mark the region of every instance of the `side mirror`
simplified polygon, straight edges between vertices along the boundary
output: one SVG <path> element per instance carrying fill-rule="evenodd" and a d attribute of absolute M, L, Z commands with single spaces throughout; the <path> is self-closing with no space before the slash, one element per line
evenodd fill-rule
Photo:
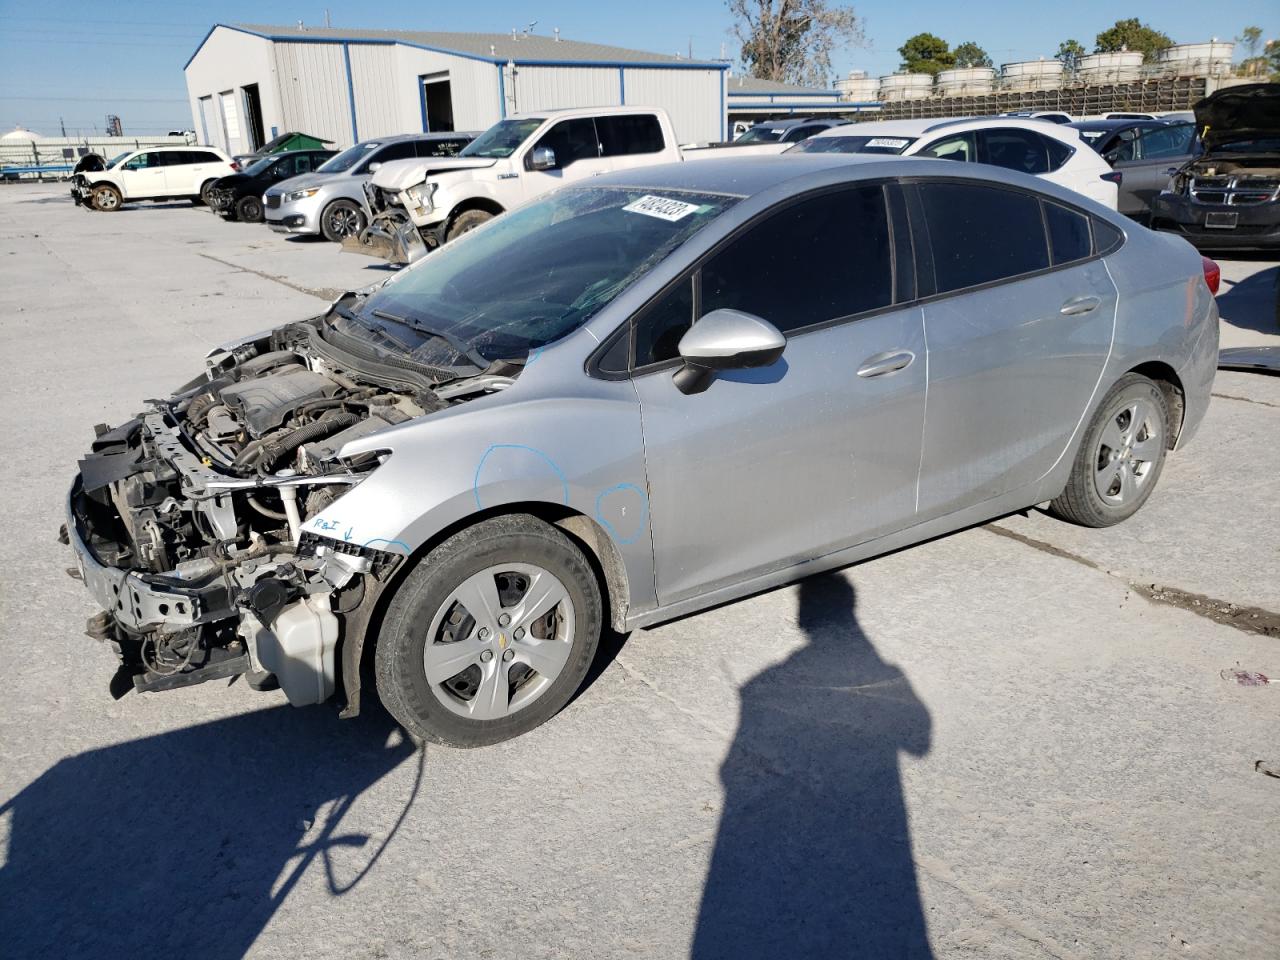
<path fill-rule="evenodd" d="M 776 327 L 759 317 L 732 309 L 717 309 L 703 316 L 681 338 L 677 349 L 685 364 L 674 376 L 674 384 L 685 394 L 700 393 L 708 388 L 717 370 L 769 367 L 782 356 L 786 343 L 785 337 Z"/>
<path fill-rule="evenodd" d="M 375 161 L 369 164 L 366 171 L 370 174 L 376 173 L 381 167 L 383 163 Z"/>
<path fill-rule="evenodd" d="M 532 150 L 530 158 L 530 168 L 533 170 L 549 170 L 556 168 L 556 157 L 554 152 L 551 148 L 545 147 L 537 147 Z"/>

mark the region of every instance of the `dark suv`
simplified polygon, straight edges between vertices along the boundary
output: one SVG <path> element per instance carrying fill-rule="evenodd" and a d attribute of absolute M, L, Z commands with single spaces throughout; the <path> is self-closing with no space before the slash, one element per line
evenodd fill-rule
<path fill-rule="evenodd" d="M 211 210 L 228 220 L 237 219 L 246 222 L 261 222 L 263 218 L 262 194 L 272 185 L 283 180 L 312 172 L 337 153 L 331 150 L 296 150 L 265 156 L 253 161 L 244 171 L 219 179 L 209 191 L 209 205 Z"/>

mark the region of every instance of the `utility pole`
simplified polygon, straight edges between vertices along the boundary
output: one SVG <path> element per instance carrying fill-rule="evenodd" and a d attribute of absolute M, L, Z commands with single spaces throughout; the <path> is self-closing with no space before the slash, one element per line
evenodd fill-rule
<path fill-rule="evenodd" d="M 324 8 L 324 25 L 326 29 L 331 28 L 330 12 L 328 8 Z"/>
<path fill-rule="evenodd" d="M 65 123 L 62 117 L 59 118 L 61 132 L 61 136 L 65 139 L 67 135 L 66 130 Z"/>
<path fill-rule="evenodd" d="M 688 40 L 688 59 L 693 60 L 692 45 L 692 37 L 690 36 Z"/>

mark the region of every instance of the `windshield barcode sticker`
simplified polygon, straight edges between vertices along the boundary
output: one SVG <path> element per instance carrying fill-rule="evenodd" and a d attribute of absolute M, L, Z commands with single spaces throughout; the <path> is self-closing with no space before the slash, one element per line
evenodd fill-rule
<path fill-rule="evenodd" d="M 637 213 L 673 222 L 677 221 L 700 209 L 699 205 L 652 195 L 645 195 L 623 207 L 624 211 Z"/>
<path fill-rule="evenodd" d="M 905 139 L 880 137 L 876 137 L 869 140 L 865 146 L 874 147 L 900 148 L 907 145 L 909 141 Z"/>

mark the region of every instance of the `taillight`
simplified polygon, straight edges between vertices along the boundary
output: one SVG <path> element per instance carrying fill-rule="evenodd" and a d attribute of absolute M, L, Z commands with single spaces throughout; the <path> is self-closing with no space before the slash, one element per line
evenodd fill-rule
<path fill-rule="evenodd" d="M 233 160 L 229 163 L 233 171 L 240 171 L 241 167 L 238 161 Z"/>
<path fill-rule="evenodd" d="M 1110 171 L 1099 176 L 1101 180 L 1113 183 L 1119 186 L 1122 184 L 1123 176 L 1122 172 L 1118 171 Z"/>
<path fill-rule="evenodd" d="M 1213 295 L 1217 295 L 1220 286 L 1221 272 L 1219 265 L 1212 259 L 1202 255 L 1202 265 L 1206 284 Z"/>

